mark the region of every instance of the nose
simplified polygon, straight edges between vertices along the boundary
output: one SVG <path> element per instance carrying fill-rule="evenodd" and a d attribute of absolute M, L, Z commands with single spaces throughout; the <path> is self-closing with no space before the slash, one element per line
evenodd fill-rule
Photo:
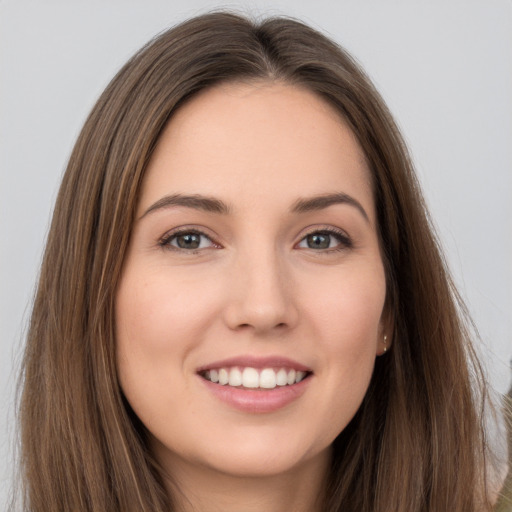
<path fill-rule="evenodd" d="M 282 332 L 295 326 L 299 318 L 293 280 L 284 258 L 280 257 L 275 251 L 268 251 L 242 255 L 238 257 L 232 269 L 228 302 L 225 309 L 225 320 L 231 330 L 252 330 L 254 334 L 260 335 L 272 333 Z"/>

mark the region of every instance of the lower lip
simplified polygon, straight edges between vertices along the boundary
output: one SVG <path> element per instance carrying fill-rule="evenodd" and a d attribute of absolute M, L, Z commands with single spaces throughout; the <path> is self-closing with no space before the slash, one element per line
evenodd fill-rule
<path fill-rule="evenodd" d="M 283 408 L 296 400 L 306 391 L 311 379 L 311 374 L 299 383 L 266 390 L 239 388 L 213 383 L 199 376 L 209 391 L 216 396 L 219 400 L 240 411 L 250 413 L 269 413 L 277 411 Z"/>

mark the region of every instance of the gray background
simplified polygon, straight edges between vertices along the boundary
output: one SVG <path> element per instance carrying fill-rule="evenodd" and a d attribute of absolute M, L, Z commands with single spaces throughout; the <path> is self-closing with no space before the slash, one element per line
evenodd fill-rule
<path fill-rule="evenodd" d="M 46 232 L 59 181 L 74 141 L 90 108 L 111 77 L 130 55 L 155 34 L 177 22 L 220 5 L 254 15 L 286 14 L 298 17 L 332 36 L 356 56 L 375 82 L 398 121 L 409 144 L 445 251 L 456 281 L 482 336 L 481 350 L 493 388 L 503 393 L 509 385 L 512 346 L 512 1 L 436 0 L 427 3 L 420 0 L 351 1 L 315 0 L 242 1 L 225 4 L 196 0 L 163 1 L 151 0 L 68 0 L 54 1 L 0 0 L 0 351 L 0 509 L 5 501 L 12 476 L 14 440 L 16 429 L 13 402 L 22 342 Z"/>

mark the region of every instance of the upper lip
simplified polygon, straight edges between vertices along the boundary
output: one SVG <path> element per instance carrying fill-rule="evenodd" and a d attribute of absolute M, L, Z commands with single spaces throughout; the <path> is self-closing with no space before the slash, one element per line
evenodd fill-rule
<path fill-rule="evenodd" d="M 307 372 L 313 371 L 307 366 L 289 358 L 280 356 L 269 356 L 263 357 L 259 356 L 243 355 L 216 361 L 203 365 L 197 369 L 198 373 L 208 370 L 231 367 L 251 367 L 256 369 L 273 368 L 285 368 Z"/>

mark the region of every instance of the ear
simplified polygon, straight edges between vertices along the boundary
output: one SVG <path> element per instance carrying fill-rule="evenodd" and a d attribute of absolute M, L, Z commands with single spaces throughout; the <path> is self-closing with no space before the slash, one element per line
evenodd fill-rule
<path fill-rule="evenodd" d="M 391 307 L 386 304 L 383 311 L 380 322 L 377 343 L 376 354 L 379 356 L 384 355 L 391 348 L 394 336 L 394 332 L 395 316 L 393 311 Z"/>

